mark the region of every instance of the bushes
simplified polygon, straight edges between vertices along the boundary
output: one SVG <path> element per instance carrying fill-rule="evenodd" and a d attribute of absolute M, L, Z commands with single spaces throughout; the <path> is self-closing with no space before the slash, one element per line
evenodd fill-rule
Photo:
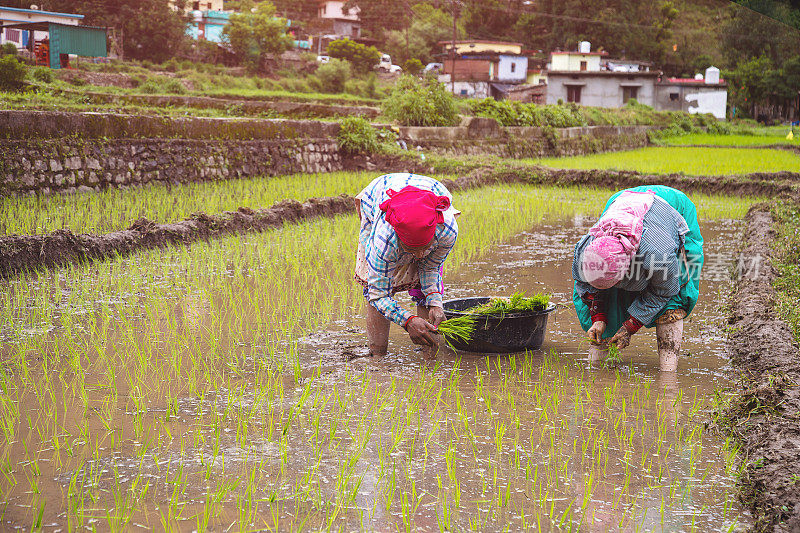
<path fill-rule="evenodd" d="M 0 56 L 6 55 L 15 57 L 19 54 L 16 46 L 14 43 L 8 42 L 0 47 Z"/>
<path fill-rule="evenodd" d="M 450 126 L 455 125 L 459 122 L 457 106 L 454 98 L 440 82 L 431 79 L 421 80 L 413 76 L 406 75 L 401 77 L 384 103 L 383 109 L 386 116 L 405 126 Z"/>
<path fill-rule="evenodd" d="M 37 81 L 43 83 L 51 83 L 54 81 L 55 77 L 52 70 L 48 67 L 40 66 L 30 68 L 29 75 L 32 80 Z"/>
<path fill-rule="evenodd" d="M 403 71 L 411 75 L 418 75 L 423 68 L 423 64 L 419 59 L 415 58 L 411 58 L 406 61 L 403 66 Z"/>
<path fill-rule="evenodd" d="M 4 55 L 0 57 L 0 90 L 4 90 L 8 91 L 19 90 L 24 84 L 24 80 L 26 76 L 26 70 L 24 65 L 18 61 L 15 56 L 8 55 Z"/>
<path fill-rule="evenodd" d="M 139 91 L 146 94 L 186 94 L 187 90 L 183 83 L 178 78 L 147 77 L 138 87 Z"/>
<path fill-rule="evenodd" d="M 487 98 L 482 100 L 469 102 L 474 115 L 496 119 L 502 126 L 530 126 L 543 127 L 548 126 L 557 128 L 583 126 L 587 123 L 581 112 L 581 108 L 574 104 L 550 106 L 544 106 L 514 101 L 497 101 L 492 98 Z"/>
<path fill-rule="evenodd" d="M 368 73 L 379 61 L 381 56 L 377 49 L 373 46 L 367 46 L 348 39 L 340 39 L 330 42 L 327 48 L 328 55 L 332 58 L 336 58 L 345 60 L 351 63 L 354 70 L 359 73 Z"/>
<path fill-rule="evenodd" d="M 320 65 L 315 74 L 321 82 L 321 88 L 324 92 L 333 93 L 338 93 L 344 91 L 345 82 L 350 78 L 351 74 L 350 64 L 346 61 L 341 59 L 332 59 L 327 63 Z"/>
<path fill-rule="evenodd" d="M 378 151 L 380 147 L 377 133 L 368 121 L 361 117 L 347 117 L 341 123 L 341 127 L 337 138 L 341 151 L 347 154 L 370 153 Z"/>

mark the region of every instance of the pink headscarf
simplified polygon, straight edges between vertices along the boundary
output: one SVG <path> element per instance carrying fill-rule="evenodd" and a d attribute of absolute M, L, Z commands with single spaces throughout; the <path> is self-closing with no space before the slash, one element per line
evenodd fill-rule
<path fill-rule="evenodd" d="M 450 199 L 446 196 L 439 196 L 430 191 L 425 190 L 412 186 L 407 186 L 399 191 L 390 190 L 386 191 L 389 199 L 380 204 L 380 209 L 386 213 L 385 219 L 395 230 L 400 241 L 404 244 L 411 247 L 420 247 L 429 244 L 433 239 L 437 225 L 444 222 L 443 212 L 450 207 Z"/>
<path fill-rule="evenodd" d="M 594 287 L 601 290 L 611 288 L 624 278 L 638 249 L 643 231 L 643 218 L 652 205 L 655 195 L 653 191 L 641 192 L 625 191 L 617 198 L 593 227 L 589 230 L 589 234 L 595 237 L 594 241 L 586 248 L 582 257 L 582 270 L 584 279 Z"/>

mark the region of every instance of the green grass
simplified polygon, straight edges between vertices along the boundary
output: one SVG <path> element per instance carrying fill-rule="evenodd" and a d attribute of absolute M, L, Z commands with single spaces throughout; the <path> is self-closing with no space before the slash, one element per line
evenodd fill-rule
<path fill-rule="evenodd" d="M 549 158 L 522 161 L 557 168 L 580 169 L 630 170 L 648 174 L 679 173 L 696 176 L 727 175 L 740 175 L 758 172 L 774 172 L 785 171 L 800 172 L 800 155 L 788 151 L 768 149 L 713 148 L 699 147 L 649 147 L 636 150 L 559 158 Z"/>
<path fill-rule="evenodd" d="M 792 329 L 796 340 L 800 343 L 800 307 L 796 304 L 800 299 L 800 204 L 781 203 L 772 209 L 777 224 L 778 236 L 773 242 L 776 255 L 774 265 L 778 272 L 778 276 L 774 281 L 774 285 L 777 292 L 777 305 L 778 313 Z"/>
<path fill-rule="evenodd" d="M 776 134 L 733 135 L 717 135 L 704 133 L 688 134 L 684 136 L 667 138 L 663 140 L 663 144 L 670 146 L 702 145 L 725 146 L 763 146 L 778 145 L 795 146 L 800 147 L 800 129 L 796 128 L 793 140 L 785 138 L 790 128 L 786 127 Z"/>

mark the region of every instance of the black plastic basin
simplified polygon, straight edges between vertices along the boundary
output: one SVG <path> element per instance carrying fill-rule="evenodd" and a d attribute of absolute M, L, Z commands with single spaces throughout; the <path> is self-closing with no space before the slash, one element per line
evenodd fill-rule
<path fill-rule="evenodd" d="M 459 350 L 482 353 L 505 353 L 539 349 L 543 343 L 549 314 L 557 308 L 552 302 L 546 310 L 507 314 L 501 317 L 480 317 L 476 322 L 472 340 L 468 344 L 457 339 L 452 343 L 455 348 Z M 464 310 L 487 303 L 492 299 L 488 297 L 473 297 L 448 300 L 443 303 L 444 312 L 447 319 L 465 315 Z"/>

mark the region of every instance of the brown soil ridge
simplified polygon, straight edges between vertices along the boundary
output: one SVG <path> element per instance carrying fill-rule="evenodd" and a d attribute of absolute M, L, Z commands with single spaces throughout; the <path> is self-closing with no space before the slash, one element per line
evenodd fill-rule
<path fill-rule="evenodd" d="M 101 235 L 77 234 L 69 230 L 60 230 L 40 235 L 15 235 L 0 237 L 0 279 L 8 279 L 32 271 L 95 260 L 103 260 L 115 257 L 126 256 L 139 251 L 173 245 L 185 245 L 195 242 L 229 235 L 269 230 L 279 227 L 286 223 L 297 223 L 313 218 L 330 217 L 355 211 L 355 199 L 347 194 L 334 197 L 312 198 L 302 203 L 295 200 L 287 200 L 277 203 L 270 208 L 255 210 L 242 207 L 235 211 L 227 211 L 214 216 L 199 211 L 184 221 L 159 224 L 144 218 L 135 221 L 128 229 Z M 453 191 L 482 185 L 483 182 L 462 178 L 456 181 L 444 180 Z M 486 182 L 495 180 L 491 177 L 487 177 Z"/>
<path fill-rule="evenodd" d="M 645 185 L 666 185 L 688 192 L 699 192 L 710 194 L 758 196 L 800 199 L 800 173 L 787 172 L 767 173 L 755 173 L 737 176 L 689 176 L 681 174 L 644 174 L 634 171 L 626 171 L 595 169 L 556 169 L 542 166 L 519 165 L 515 166 L 491 167 L 477 168 L 470 173 L 469 178 L 484 182 L 489 178 L 502 182 L 520 182 L 543 185 L 562 185 L 596 187 L 620 189 Z"/>
<path fill-rule="evenodd" d="M 798 365 L 800 349 L 794 342 L 791 329 L 775 315 L 775 294 L 772 283 L 776 275 L 771 259 L 771 242 L 777 237 L 769 207 L 761 205 L 751 209 L 746 217 L 745 247 L 742 252 L 744 258 L 761 258 L 758 268 L 751 269 L 739 279 L 733 297 L 729 321 L 731 328 L 727 344 L 733 366 L 738 370 L 740 380 L 733 403 L 722 413 L 721 422 L 742 443 L 743 473 L 740 479 L 740 498 L 750 509 L 755 519 L 753 530 L 758 531 L 800 531 L 800 477 L 800 446 L 800 369 Z"/>
<path fill-rule="evenodd" d="M 194 242 L 233 234 L 274 229 L 286 223 L 295 223 L 318 217 L 328 217 L 355 211 L 355 204 L 352 197 L 344 195 L 337 197 L 312 198 L 302 203 L 295 200 L 284 200 L 267 209 L 253 210 L 244 208 L 215 215 L 196 213 L 185 220 L 173 223 L 159 224 L 142 217 L 127 229 L 102 235 L 76 234 L 68 230 L 58 230 L 44 235 L 14 235 L 0 238 L 0 278 L 6 279 L 30 271 L 92 260 L 102 260 L 131 254 L 138 251 L 173 245 L 184 245 Z"/>
<path fill-rule="evenodd" d="M 185 245 L 196 241 L 234 234 L 273 229 L 287 222 L 296 223 L 314 217 L 332 216 L 355 211 L 353 197 L 343 195 L 338 197 L 313 198 L 303 203 L 292 200 L 281 202 L 268 209 L 254 210 L 246 208 L 214 215 L 198 213 L 183 221 L 159 225 L 142 217 L 127 229 L 102 235 L 76 234 L 68 230 L 58 230 L 44 235 L 13 235 L 0 238 L 0 279 L 8 279 L 26 272 L 94 260 L 101 260 L 168 245 Z M 582 185 L 591 187 L 624 188 L 642 185 L 665 184 L 684 190 L 724 194 L 800 197 L 800 175 L 789 173 L 756 175 L 752 180 L 738 177 L 696 178 L 679 175 L 643 175 L 636 172 L 593 170 L 566 170 L 532 166 L 513 167 L 480 167 L 455 180 L 441 180 L 452 192 L 499 183 L 518 183 L 552 185 Z M 375 158 L 375 162 L 356 157 L 347 162 L 350 168 L 390 167 L 405 168 L 411 172 L 433 172 L 422 163 L 398 157 Z"/>

